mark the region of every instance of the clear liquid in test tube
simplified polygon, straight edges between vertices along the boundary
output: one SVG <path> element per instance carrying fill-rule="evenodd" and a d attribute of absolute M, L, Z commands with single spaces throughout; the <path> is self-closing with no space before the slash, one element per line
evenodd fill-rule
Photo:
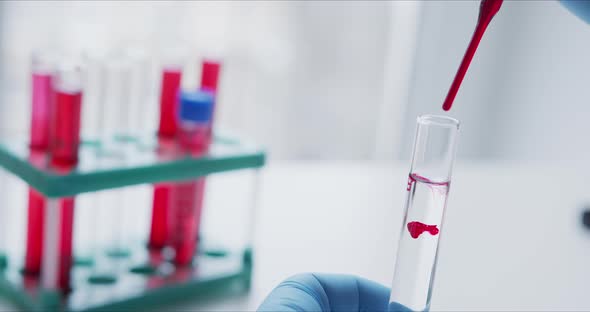
<path fill-rule="evenodd" d="M 399 242 L 389 306 L 389 311 L 429 311 L 439 245 L 451 179 L 452 167 L 455 155 L 459 126 L 459 122 L 452 118 L 443 116 L 425 115 L 419 117 L 415 141 L 411 168 L 408 179 L 406 204 L 403 224 Z"/>

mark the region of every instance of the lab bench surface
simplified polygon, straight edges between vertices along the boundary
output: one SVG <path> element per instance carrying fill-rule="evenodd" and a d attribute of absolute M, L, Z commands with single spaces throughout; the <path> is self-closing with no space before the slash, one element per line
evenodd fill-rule
<path fill-rule="evenodd" d="M 550 311 L 589 311 L 590 303 L 587 281 L 590 276 L 590 232 L 582 227 L 581 216 L 585 204 L 590 204 L 590 176 L 580 174 L 579 170 L 541 164 L 458 164 L 453 177 L 447 210 L 431 307 L 431 311 L 515 311 L 519 310 Z M 342 162 L 314 162 L 280 163 L 274 162 L 263 172 L 260 198 L 255 227 L 253 283 L 249 295 L 227 299 L 180 303 L 170 308 L 195 311 L 253 311 L 272 288 L 289 275 L 307 271 L 355 274 L 389 285 L 393 274 L 396 246 L 401 225 L 408 169 L 407 163 L 385 164 Z"/>

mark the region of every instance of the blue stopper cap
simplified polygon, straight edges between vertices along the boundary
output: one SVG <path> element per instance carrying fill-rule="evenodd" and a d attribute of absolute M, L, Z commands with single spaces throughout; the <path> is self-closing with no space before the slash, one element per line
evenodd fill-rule
<path fill-rule="evenodd" d="M 214 100 L 214 95 L 210 92 L 201 90 L 197 91 L 181 91 L 179 93 L 179 117 L 181 121 L 203 122 L 201 123 L 211 122 Z"/>

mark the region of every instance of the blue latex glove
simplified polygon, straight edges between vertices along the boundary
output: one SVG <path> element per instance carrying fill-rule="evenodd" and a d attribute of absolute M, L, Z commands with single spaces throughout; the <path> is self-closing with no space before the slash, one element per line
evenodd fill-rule
<path fill-rule="evenodd" d="M 349 275 L 342 275 L 307 273 L 294 276 L 284 281 L 273 290 L 259 307 L 258 311 L 323 311 L 327 312 L 336 311 L 388 311 L 389 289 L 375 282 Z"/>
<path fill-rule="evenodd" d="M 560 0 L 561 4 L 569 10 L 574 14 L 583 20 L 588 23 L 590 23 L 590 1 L 586 0 Z"/>

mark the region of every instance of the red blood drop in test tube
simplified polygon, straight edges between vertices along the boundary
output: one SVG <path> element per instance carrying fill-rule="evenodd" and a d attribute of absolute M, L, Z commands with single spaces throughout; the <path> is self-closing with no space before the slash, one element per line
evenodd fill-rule
<path fill-rule="evenodd" d="M 407 225 L 408 230 L 412 238 L 416 239 L 417 238 L 422 234 L 425 232 L 429 232 L 433 236 L 438 234 L 439 230 L 437 226 L 435 225 L 428 225 L 420 222 L 414 221 L 413 222 L 409 222 Z"/>

